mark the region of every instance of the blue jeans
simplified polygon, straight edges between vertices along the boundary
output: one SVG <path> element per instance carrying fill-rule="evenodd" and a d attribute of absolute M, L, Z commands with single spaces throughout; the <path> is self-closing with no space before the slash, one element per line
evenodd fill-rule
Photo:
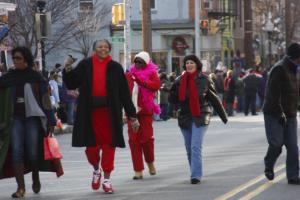
<path fill-rule="evenodd" d="M 266 155 L 264 159 L 265 167 L 269 169 L 273 169 L 276 161 L 282 151 L 282 146 L 285 145 L 287 150 L 286 169 L 287 177 L 289 180 L 299 177 L 299 160 L 297 140 L 297 117 L 292 118 L 288 118 L 286 126 L 281 125 L 278 121 L 278 118 L 268 115 L 264 115 L 265 125 L 266 134 L 269 146 Z"/>
<path fill-rule="evenodd" d="M 169 107 L 168 103 L 164 104 L 160 104 L 161 111 L 160 118 L 164 120 L 167 120 L 169 118 L 168 115 L 168 107 Z"/>
<path fill-rule="evenodd" d="M 37 161 L 39 156 L 38 152 L 39 133 L 41 129 L 41 123 L 39 118 L 37 117 L 22 118 L 20 117 L 14 117 L 13 122 L 11 134 L 11 138 L 12 160 L 12 164 L 15 166 L 24 163 L 25 152 L 28 159 L 32 162 Z"/>
<path fill-rule="evenodd" d="M 208 126 L 203 126 L 197 127 L 194 122 L 192 122 L 192 126 L 188 129 L 183 129 L 181 128 L 182 135 L 183 135 L 189 163 L 190 167 L 191 174 L 191 178 L 195 178 L 201 180 L 202 176 L 203 176 L 202 167 L 202 147 L 203 139 L 204 135 L 207 130 Z"/>

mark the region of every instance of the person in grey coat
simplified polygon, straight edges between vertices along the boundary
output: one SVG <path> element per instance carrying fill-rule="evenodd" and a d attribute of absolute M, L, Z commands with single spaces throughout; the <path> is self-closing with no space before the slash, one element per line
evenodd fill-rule
<path fill-rule="evenodd" d="M 169 99 L 170 90 L 172 86 L 171 82 L 168 79 L 167 75 L 165 73 L 161 73 L 160 78 L 161 85 L 160 90 L 160 103 L 161 111 L 160 118 L 165 121 L 169 119 L 168 112 L 169 104 L 168 97 Z"/>

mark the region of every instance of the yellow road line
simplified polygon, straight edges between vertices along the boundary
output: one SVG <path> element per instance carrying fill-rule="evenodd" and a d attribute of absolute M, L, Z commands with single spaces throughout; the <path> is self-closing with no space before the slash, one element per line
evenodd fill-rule
<path fill-rule="evenodd" d="M 215 200 L 226 200 L 232 197 L 251 186 L 259 182 L 264 179 L 265 179 L 265 176 L 263 175 L 261 175 L 251 180 L 246 183 L 241 185 L 225 194 L 216 198 Z M 275 173 L 285 168 L 285 164 L 282 164 L 274 169 L 274 171 Z"/>
<path fill-rule="evenodd" d="M 276 183 L 277 183 L 286 177 L 285 171 L 284 173 L 283 173 L 278 176 L 272 181 L 266 183 L 262 185 L 256 189 L 252 191 L 246 195 L 240 198 L 239 200 L 250 200 L 258 195 L 272 186 Z"/>

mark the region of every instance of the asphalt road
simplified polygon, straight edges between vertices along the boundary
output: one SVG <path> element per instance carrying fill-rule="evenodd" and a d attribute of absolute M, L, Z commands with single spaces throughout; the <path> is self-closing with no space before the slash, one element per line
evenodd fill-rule
<path fill-rule="evenodd" d="M 288 185 L 285 176 L 285 149 L 276 166 L 276 179 L 272 182 L 268 182 L 263 175 L 263 158 L 267 148 L 262 115 L 246 117 L 239 115 L 229 118 L 229 122 L 226 126 L 217 118 L 213 118 L 204 140 L 203 162 L 204 166 L 204 175 L 201 185 L 190 185 L 188 164 L 181 134 L 177 125 L 177 121 L 173 119 L 166 122 L 155 122 L 154 126 L 156 142 L 156 160 L 157 176 L 148 176 L 148 170 L 144 171 L 144 179 L 136 181 L 132 180 L 133 173 L 129 148 L 116 150 L 115 170 L 112 177 L 115 194 L 110 195 L 104 194 L 102 190 L 94 191 L 90 188 L 92 169 L 87 162 L 84 153 L 84 148 L 71 148 L 71 134 L 58 135 L 57 138 L 60 143 L 64 157 L 63 162 L 65 175 L 58 179 L 51 173 L 41 173 L 42 190 L 40 194 L 36 195 L 31 191 L 31 175 L 26 176 L 27 191 L 25 199 L 66 200 L 88 200 L 101 199 L 124 200 L 216 200 L 238 199 L 245 200 L 251 199 L 264 200 L 300 200 L 300 186 Z M 11 194 L 17 187 L 14 179 L 0 180 L 0 200 L 9 199 Z"/>

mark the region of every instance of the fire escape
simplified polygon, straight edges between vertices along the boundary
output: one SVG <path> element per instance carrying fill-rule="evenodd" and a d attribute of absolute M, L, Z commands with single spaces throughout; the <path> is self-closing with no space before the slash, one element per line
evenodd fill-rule
<path fill-rule="evenodd" d="M 220 31 L 222 32 L 228 27 L 226 26 L 231 26 L 232 23 L 231 22 L 236 15 L 237 11 L 236 7 L 237 5 L 237 1 L 239 0 L 204 0 L 204 8 L 207 12 L 207 15 L 210 20 L 217 20 L 218 22 L 218 26 Z"/>

